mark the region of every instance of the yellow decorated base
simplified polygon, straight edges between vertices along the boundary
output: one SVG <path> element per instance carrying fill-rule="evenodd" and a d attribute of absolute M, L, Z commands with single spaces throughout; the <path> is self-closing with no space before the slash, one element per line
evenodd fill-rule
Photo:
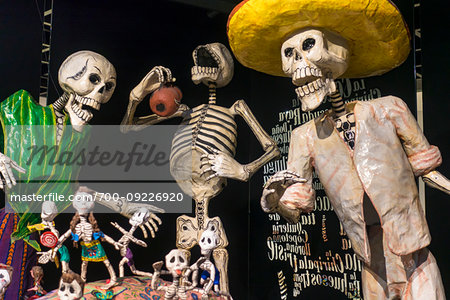
<path fill-rule="evenodd" d="M 353 78 L 380 75 L 398 66 L 406 60 L 410 50 L 410 38 L 408 29 L 398 9 L 388 0 L 247 0 L 240 3 L 229 16 L 227 28 L 230 46 L 236 57 L 243 65 L 261 72 L 278 76 L 287 76 L 282 72 L 281 61 L 281 46 L 285 39 L 302 29 L 308 27 L 324 28 L 337 33 L 347 39 L 351 53 L 348 70 L 341 77 Z"/>

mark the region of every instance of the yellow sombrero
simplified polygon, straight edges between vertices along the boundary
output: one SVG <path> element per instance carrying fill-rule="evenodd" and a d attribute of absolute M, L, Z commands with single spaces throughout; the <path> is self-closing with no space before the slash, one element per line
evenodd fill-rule
<path fill-rule="evenodd" d="M 281 66 L 281 46 L 286 38 L 303 28 L 310 27 L 324 28 L 339 34 L 347 39 L 351 53 L 348 70 L 340 77 L 352 78 L 363 77 L 382 74 L 398 66 L 405 61 L 410 50 L 410 37 L 408 29 L 397 7 L 388 0 L 245 0 L 236 6 L 229 16 L 227 30 L 230 46 L 236 57 L 244 66 L 269 74 L 279 76 L 286 76 L 283 72 Z"/>

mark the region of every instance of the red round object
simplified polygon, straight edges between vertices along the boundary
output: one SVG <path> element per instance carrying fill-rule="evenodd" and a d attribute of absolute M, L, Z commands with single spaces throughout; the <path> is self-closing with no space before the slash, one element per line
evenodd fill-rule
<path fill-rule="evenodd" d="M 152 111 L 159 116 L 166 117 L 174 114 L 178 110 L 182 96 L 180 89 L 174 86 L 170 86 L 168 87 L 164 86 L 154 92 L 150 99 L 150 106 Z"/>
<path fill-rule="evenodd" d="M 50 231 L 45 231 L 40 237 L 40 241 L 43 246 L 51 248 L 55 247 L 57 245 L 58 239 L 55 234 Z"/>

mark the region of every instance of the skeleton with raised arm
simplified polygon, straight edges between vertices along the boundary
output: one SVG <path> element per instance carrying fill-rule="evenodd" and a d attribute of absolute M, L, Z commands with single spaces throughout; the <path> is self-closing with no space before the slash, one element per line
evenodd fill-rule
<path fill-rule="evenodd" d="M 117 280 L 115 272 L 108 258 L 107 257 L 104 249 L 99 240 L 104 240 L 113 245 L 116 245 L 116 241 L 101 231 L 93 214 L 93 211 L 95 203 L 88 193 L 79 192 L 74 196 L 73 207 L 75 208 L 76 212 L 70 223 L 70 229 L 59 237 L 57 249 L 61 246 L 67 238 L 72 237 L 73 243 L 75 247 L 78 247 L 78 243 L 79 241 L 82 247 L 81 254 L 82 263 L 81 268 L 81 277 L 86 283 L 87 273 L 88 262 L 103 262 L 109 273 L 110 277 L 110 282 L 101 288 L 107 289 L 117 284 Z"/>
<path fill-rule="evenodd" d="M 119 264 L 119 276 L 122 277 L 124 276 L 124 265 L 127 264 L 132 272 L 133 274 L 141 276 L 151 276 L 151 273 L 141 271 L 136 269 L 134 262 L 133 255 L 129 247 L 130 241 L 138 245 L 143 247 L 147 247 L 147 245 L 144 241 L 140 240 L 133 236 L 134 233 L 137 228 L 148 221 L 151 213 L 145 208 L 141 208 L 136 211 L 130 219 L 129 222 L 131 226 L 132 226 L 128 232 L 115 222 L 111 222 L 112 225 L 120 231 L 123 235 L 115 244 L 116 249 L 118 249 L 122 258 Z"/>
<path fill-rule="evenodd" d="M 276 174 L 266 183 L 261 200 L 262 209 L 267 212 L 278 212 L 291 222 L 298 222 L 300 213 L 313 211 L 316 199 L 312 184 L 313 168 L 323 185 L 332 205 L 352 244 L 352 248 L 364 263 L 362 275 L 364 299 L 446 299 L 436 261 L 426 247 L 430 242 L 430 235 L 418 194 L 415 177 L 420 175 L 427 183 L 449 193 L 449 181 L 434 169 L 442 163 L 438 148 L 429 144 L 405 103 L 397 97 L 388 96 L 368 101 L 358 101 L 344 104 L 334 82 L 335 78 L 352 78 L 380 75 L 400 65 L 408 57 L 410 40 L 408 29 L 397 7 L 387 0 L 336 1 L 292 0 L 271 1 L 250 0 L 239 5 L 229 17 L 228 34 L 231 46 L 237 58 L 246 66 L 269 74 L 291 77 L 303 110 L 313 110 L 329 96 L 332 108 L 292 131 L 287 169 Z"/>
<path fill-rule="evenodd" d="M 173 139 L 170 160 L 171 172 L 183 191 L 192 197 L 196 204 L 194 217 L 183 215 L 177 219 L 177 248 L 188 250 L 198 244 L 199 239 L 204 230 L 209 226 L 213 226 L 219 238 L 219 245 L 212 253 L 221 274 L 221 290 L 228 292 L 228 276 L 227 272 L 228 258 L 228 253 L 225 248 L 228 242 L 220 217 L 209 218 L 208 213 L 209 201 L 220 193 L 226 185 L 227 178 L 246 181 L 263 165 L 279 155 L 279 151 L 275 143 L 263 129 L 247 105 L 243 100 L 238 100 L 229 108 L 224 107 L 216 104 L 216 88 L 224 87 L 232 80 L 234 69 L 234 64 L 231 54 L 225 46 L 219 43 L 213 43 L 199 46 L 193 52 L 194 65 L 191 71 L 192 81 L 196 84 L 203 83 L 209 87 L 209 97 L 208 102 L 189 110 L 182 106 L 172 117 L 183 116 L 182 125 L 187 125 L 178 130 Z M 125 116 L 122 122 L 123 130 L 139 130 L 146 126 L 161 122 L 167 118 L 154 115 L 138 118 L 134 117 L 137 104 L 149 93 L 158 88 L 161 83 L 171 82 L 171 74 L 168 69 L 160 67 L 152 70 L 136 88 L 130 93 L 130 102 Z M 236 116 L 242 117 L 246 122 L 262 146 L 265 153 L 253 162 L 243 165 L 234 159 L 237 145 L 237 126 L 234 120 Z"/>

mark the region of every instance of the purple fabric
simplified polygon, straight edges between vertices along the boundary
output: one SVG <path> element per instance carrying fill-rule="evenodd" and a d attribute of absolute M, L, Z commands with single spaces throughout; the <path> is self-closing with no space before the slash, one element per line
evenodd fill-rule
<path fill-rule="evenodd" d="M 19 221 L 19 215 L 12 213 L 6 213 L 4 207 L 0 211 L 0 263 L 8 264 L 12 266 L 14 270 L 10 286 L 8 287 L 3 299 L 12 300 L 21 299 L 27 289 L 33 286 L 33 280 L 30 274 L 31 268 L 37 264 L 37 260 L 36 251 L 22 240 L 17 241 L 11 245 L 10 235 Z M 31 235 L 31 239 L 35 239 L 35 237 Z"/>
<path fill-rule="evenodd" d="M 128 260 L 127 264 L 129 265 L 127 266 L 132 266 L 134 265 L 133 254 L 131 250 L 129 249 L 131 248 L 127 248 L 126 254 L 125 256 Z"/>

